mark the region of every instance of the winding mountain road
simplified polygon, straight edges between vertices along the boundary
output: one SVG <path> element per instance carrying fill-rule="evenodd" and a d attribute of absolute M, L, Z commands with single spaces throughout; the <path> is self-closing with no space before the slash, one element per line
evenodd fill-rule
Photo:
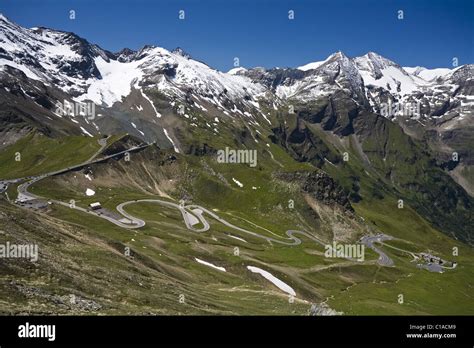
<path fill-rule="evenodd" d="M 125 211 L 124 207 L 131 204 L 142 203 L 154 203 L 171 208 L 178 209 L 181 213 L 185 224 L 188 229 L 198 233 L 207 232 L 210 228 L 210 224 L 203 215 L 204 213 L 226 226 L 255 237 L 264 239 L 268 241 L 288 245 L 300 245 L 302 240 L 295 236 L 297 234 L 304 236 L 324 246 L 327 244 L 314 236 L 306 232 L 295 230 L 289 230 L 285 233 L 288 237 L 287 240 L 284 240 L 262 235 L 258 233 L 251 231 L 245 229 L 232 224 L 206 208 L 195 204 L 186 206 L 167 201 L 156 199 L 141 199 L 138 200 L 123 202 L 116 207 L 117 211 L 130 221 L 130 223 L 126 228 L 136 229 L 145 226 L 145 221 L 135 217 Z M 203 227 L 197 229 L 191 221 L 190 216 L 194 216 L 202 225 Z M 115 220 L 115 222 L 118 222 L 122 225 L 121 221 Z"/>
<path fill-rule="evenodd" d="M 99 154 L 97 153 L 90 160 L 80 164 L 45 174 L 26 178 L 28 181 L 18 186 L 18 196 L 17 201 L 23 202 L 30 200 L 41 199 L 45 200 L 105 219 L 114 224 L 120 227 L 128 229 L 136 229 L 146 226 L 146 221 L 136 217 L 125 211 L 125 207 L 132 204 L 143 203 L 154 203 L 169 208 L 178 209 L 181 213 L 185 224 L 188 229 L 194 232 L 201 233 L 208 231 L 210 227 L 208 220 L 203 216 L 205 214 L 226 226 L 233 229 L 254 237 L 263 239 L 269 242 L 274 243 L 291 246 L 300 245 L 303 241 L 298 237 L 305 237 L 325 247 L 327 243 L 307 232 L 296 230 L 287 230 L 286 233 L 287 238 L 276 238 L 260 234 L 235 225 L 222 218 L 212 211 L 204 207 L 194 204 L 184 206 L 182 202 L 179 204 L 159 199 L 140 199 L 121 203 L 117 205 L 116 210 L 123 217 L 119 219 L 110 214 L 105 214 L 102 212 L 84 208 L 57 200 L 48 199 L 28 192 L 28 188 L 34 183 L 44 178 L 64 173 L 81 168 L 88 165 L 105 161 L 111 158 L 130 152 L 137 151 L 150 145 L 148 144 L 139 146 L 97 159 L 94 158 Z M 378 261 L 380 265 L 387 266 L 392 266 L 393 262 L 387 255 L 373 245 L 374 242 L 389 239 L 391 237 L 384 235 L 377 236 L 365 236 L 361 239 L 361 243 L 375 250 L 380 256 Z M 199 228 L 195 225 L 202 225 Z M 356 261 L 350 258 L 345 259 Z M 23 178 L 15 181 L 23 180 Z"/>
<path fill-rule="evenodd" d="M 295 235 L 304 236 L 323 246 L 327 244 L 316 237 L 306 232 L 295 230 L 286 230 L 287 239 L 279 239 L 267 236 L 236 226 L 222 218 L 209 209 L 195 204 L 189 205 L 180 204 L 158 199 L 142 199 L 124 202 L 117 205 L 116 210 L 124 217 L 120 219 L 114 217 L 94 210 L 84 208 L 65 202 L 57 200 L 45 198 L 28 192 L 28 188 L 34 183 L 42 179 L 84 167 L 91 164 L 101 162 L 106 160 L 131 151 L 136 151 L 149 145 L 146 145 L 119 152 L 99 159 L 86 162 L 76 166 L 69 167 L 64 169 L 33 177 L 28 181 L 18 186 L 18 196 L 17 200 L 22 202 L 37 199 L 43 199 L 67 207 L 105 219 L 114 224 L 120 227 L 130 229 L 136 229 L 146 226 L 145 221 L 126 212 L 124 208 L 129 205 L 140 203 L 155 203 L 170 208 L 178 209 L 181 213 L 185 224 L 188 229 L 198 233 L 207 232 L 210 228 L 210 224 L 204 216 L 206 214 L 226 226 L 251 236 L 264 239 L 268 241 L 285 245 L 299 245 L 303 241 Z M 203 227 L 195 227 L 199 222 Z"/>
<path fill-rule="evenodd" d="M 385 253 L 380 249 L 374 246 L 375 241 L 376 242 L 380 242 L 381 243 L 385 240 L 389 240 L 393 239 L 392 237 L 387 235 L 381 234 L 374 236 L 363 236 L 360 241 L 361 243 L 375 251 L 375 252 L 379 254 L 379 257 L 378 262 L 380 265 L 387 266 L 393 266 L 394 264 L 393 260 Z"/>

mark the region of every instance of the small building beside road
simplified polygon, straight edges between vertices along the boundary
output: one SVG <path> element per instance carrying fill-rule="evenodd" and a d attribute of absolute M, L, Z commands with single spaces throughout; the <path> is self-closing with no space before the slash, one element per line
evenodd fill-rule
<path fill-rule="evenodd" d="M 93 202 L 95 203 L 90 203 L 89 206 L 92 210 L 98 210 L 102 208 L 100 202 Z"/>

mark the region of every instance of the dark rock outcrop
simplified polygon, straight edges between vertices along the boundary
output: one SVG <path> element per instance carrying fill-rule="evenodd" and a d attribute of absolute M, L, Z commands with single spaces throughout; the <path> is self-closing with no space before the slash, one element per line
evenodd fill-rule
<path fill-rule="evenodd" d="M 292 172 L 290 173 L 280 173 L 274 174 L 277 179 L 289 182 L 297 182 L 300 186 L 302 191 L 319 201 L 327 205 L 332 205 L 336 204 L 342 207 L 345 211 L 354 212 L 354 210 L 349 201 L 348 195 L 342 187 L 328 175 L 322 172 Z"/>

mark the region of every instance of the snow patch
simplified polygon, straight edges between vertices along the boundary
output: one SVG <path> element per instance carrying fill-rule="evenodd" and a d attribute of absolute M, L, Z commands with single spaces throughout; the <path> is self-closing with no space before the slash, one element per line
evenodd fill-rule
<path fill-rule="evenodd" d="M 85 191 L 86 196 L 93 196 L 95 195 L 95 191 L 89 188 L 87 188 L 86 193 Z"/>
<path fill-rule="evenodd" d="M 80 127 L 83 133 L 91 137 L 92 137 L 94 136 L 85 129 L 81 126 L 82 127 Z"/>
<path fill-rule="evenodd" d="M 312 62 L 302 66 L 297 67 L 298 70 L 306 71 L 318 68 L 320 66 L 326 62 L 324 61 L 319 61 L 315 62 Z"/>
<path fill-rule="evenodd" d="M 258 273 L 271 282 L 281 290 L 289 294 L 289 295 L 296 296 L 296 294 L 294 290 L 288 285 L 274 276 L 270 273 L 260 268 L 252 266 L 247 266 L 247 269 L 254 273 Z"/>
<path fill-rule="evenodd" d="M 141 93 L 144 98 L 147 99 L 153 108 L 157 117 L 160 118 L 161 118 L 161 115 L 157 110 L 152 101 L 143 91 L 142 89 L 141 92 Z"/>
<path fill-rule="evenodd" d="M 229 234 L 226 235 L 229 237 L 243 242 L 248 243 L 245 239 Z"/>
<path fill-rule="evenodd" d="M 376 79 L 367 71 L 360 70 L 359 72 L 363 78 L 365 86 L 371 85 L 384 88 L 385 89 L 389 89 L 392 93 L 396 93 L 399 87 L 401 95 L 409 94 L 417 90 L 419 86 L 411 76 L 405 73 L 400 69 L 393 66 L 389 66 L 381 70 L 382 78 Z"/>
<path fill-rule="evenodd" d="M 22 71 L 27 77 L 32 79 L 35 80 L 40 80 L 40 77 L 34 73 L 27 67 L 24 65 L 19 64 L 15 62 L 2 58 L 0 58 L 0 69 L 4 71 L 4 66 L 6 66 L 7 65 Z"/>
<path fill-rule="evenodd" d="M 165 129 L 163 129 L 164 133 L 167 138 L 172 144 L 174 148 L 174 151 L 178 153 L 179 153 L 179 150 L 176 145 L 172 139 L 168 134 L 167 130 Z"/>
<path fill-rule="evenodd" d="M 202 260 L 197 258 L 194 259 L 199 263 L 213 268 L 221 271 L 226 272 L 226 269 L 224 267 L 220 267 L 208 262 Z"/>
<path fill-rule="evenodd" d="M 240 187 L 241 187 L 245 186 L 240 182 L 234 178 L 231 179 Z"/>

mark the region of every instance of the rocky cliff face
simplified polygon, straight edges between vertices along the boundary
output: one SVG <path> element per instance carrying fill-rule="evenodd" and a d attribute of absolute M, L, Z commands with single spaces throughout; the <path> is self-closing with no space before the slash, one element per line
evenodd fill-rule
<path fill-rule="evenodd" d="M 307 193 L 314 199 L 327 205 L 338 205 L 345 211 L 350 213 L 355 212 L 349 200 L 348 195 L 343 188 L 328 175 L 322 172 L 305 172 L 297 171 L 299 172 L 284 173 L 282 172 L 274 174 L 277 179 L 289 182 L 298 183 L 303 193 Z"/>

